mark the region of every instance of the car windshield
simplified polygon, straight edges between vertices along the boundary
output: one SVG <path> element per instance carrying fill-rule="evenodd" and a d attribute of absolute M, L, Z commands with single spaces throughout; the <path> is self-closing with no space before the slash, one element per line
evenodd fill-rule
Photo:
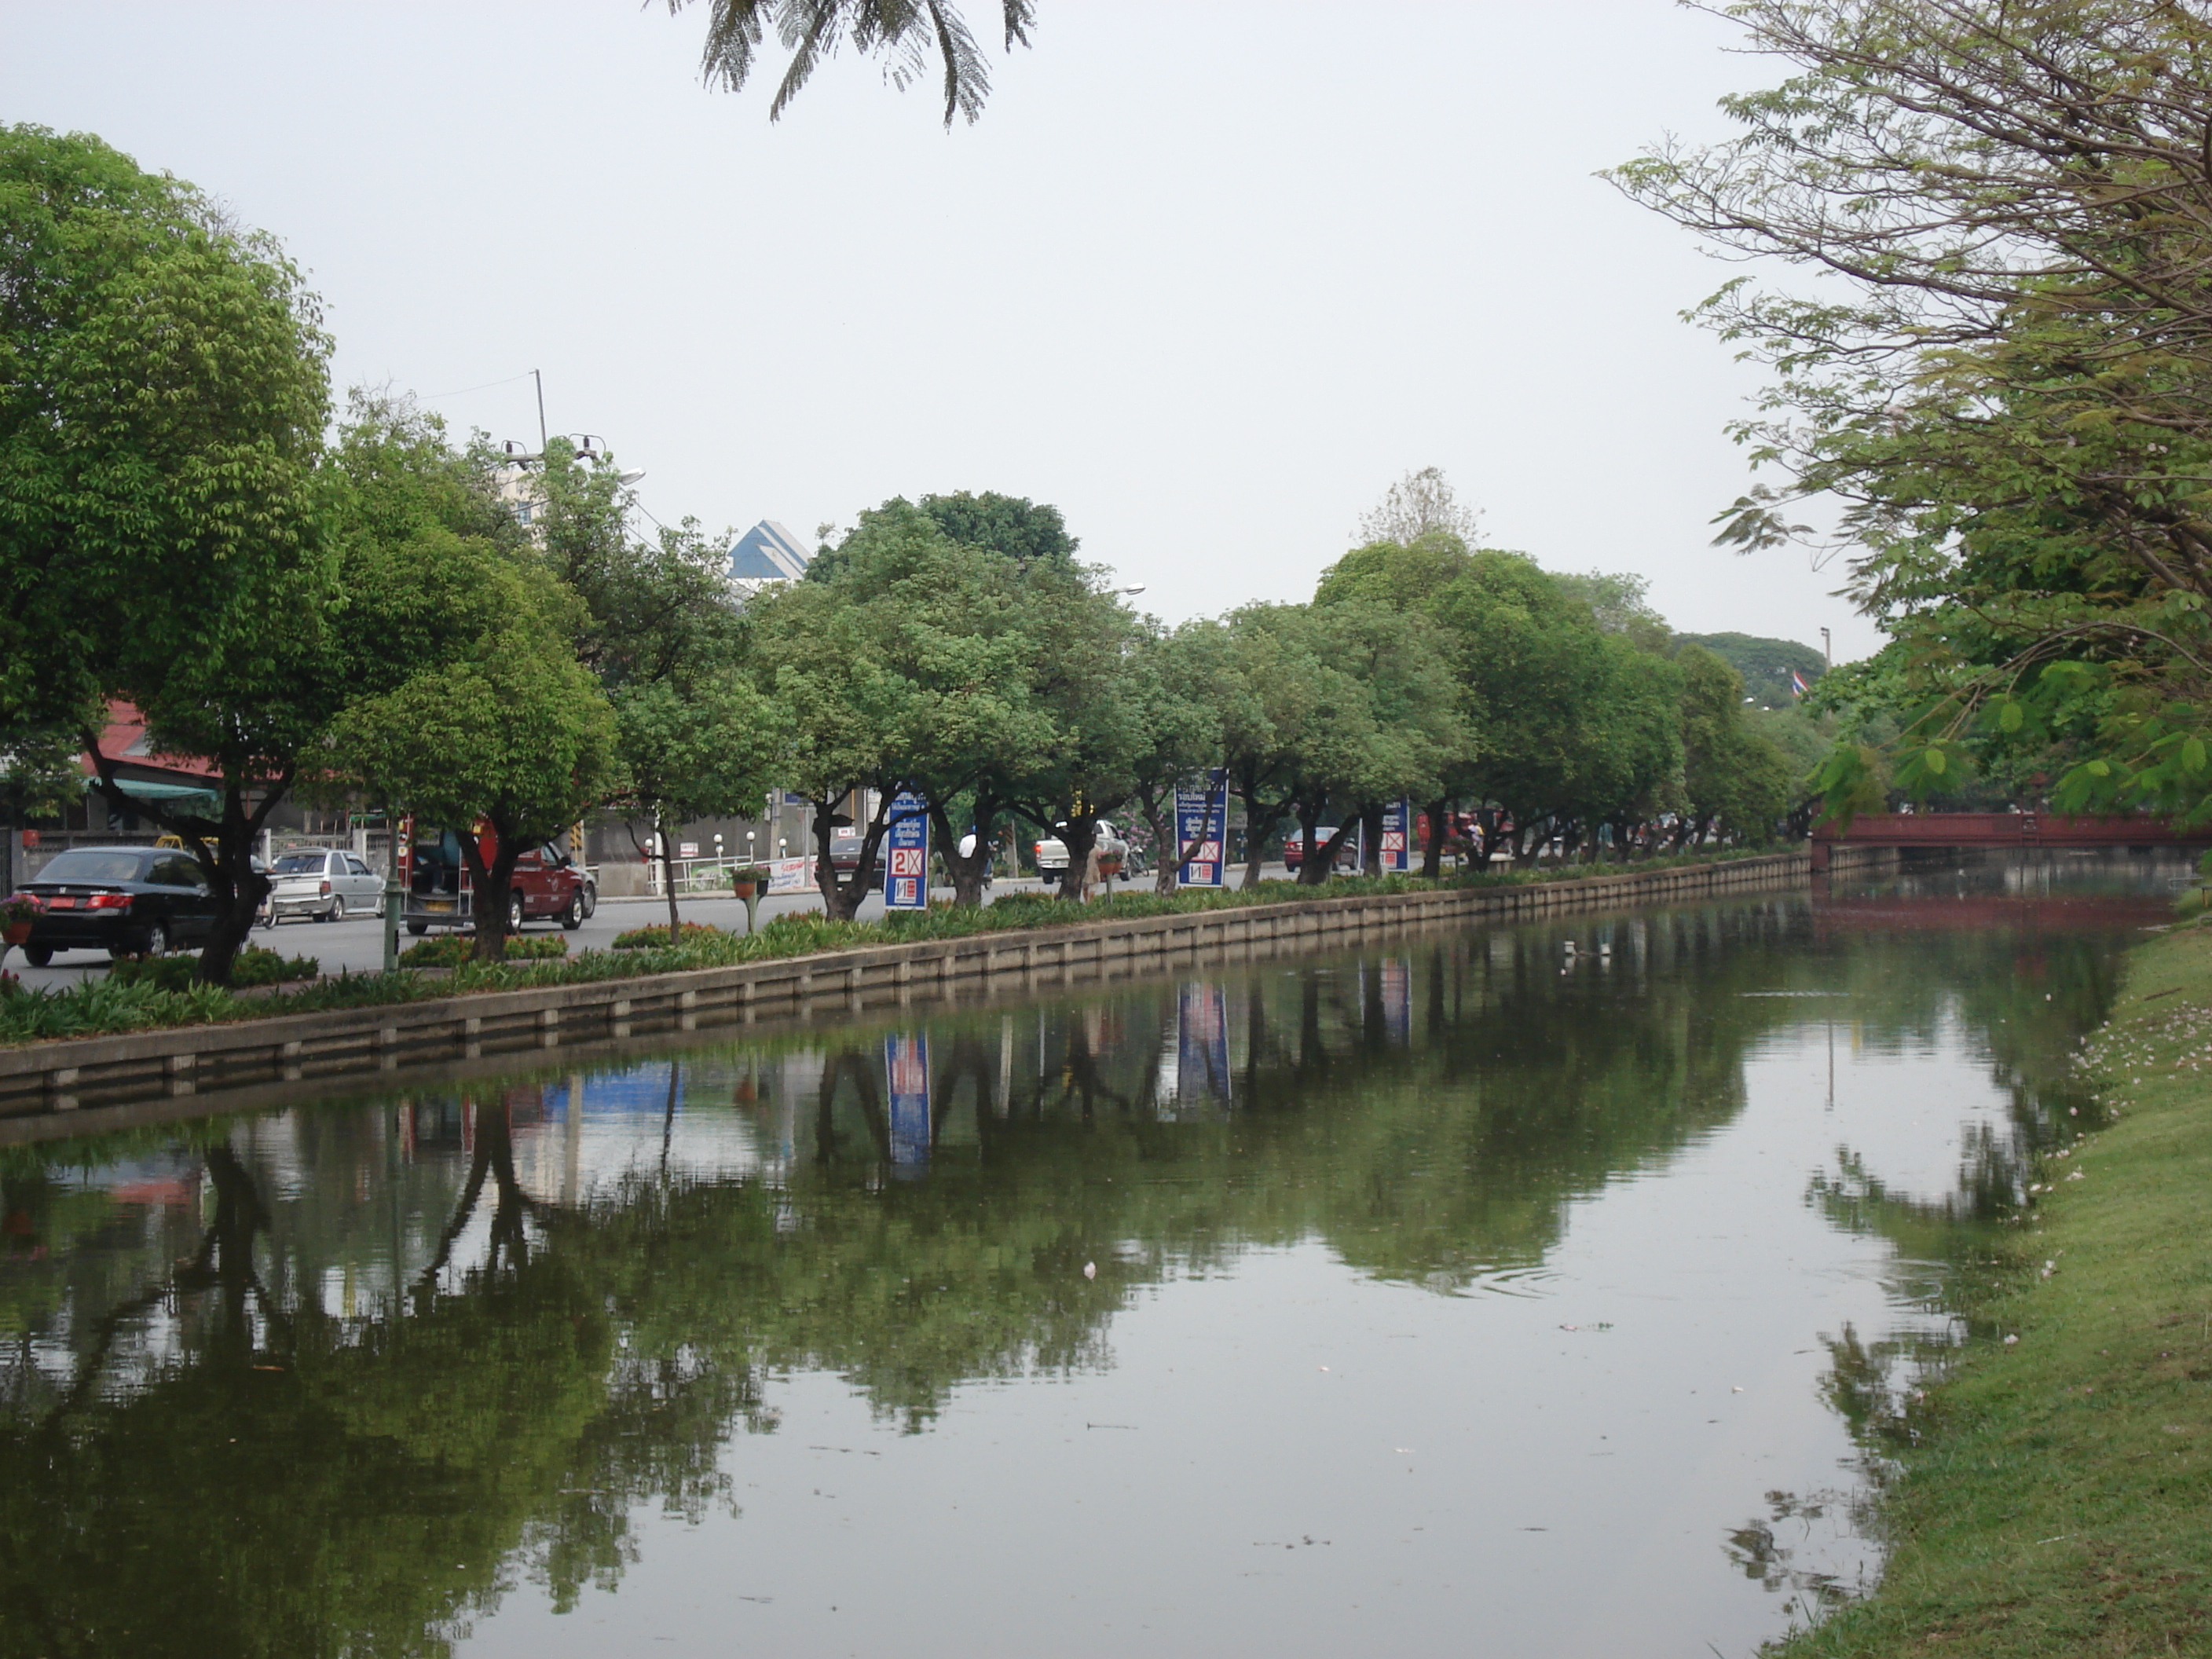
<path fill-rule="evenodd" d="M 57 855 L 37 874 L 36 880 L 59 884 L 138 881 L 147 855 L 132 850 L 70 850 Z"/>
<path fill-rule="evenodd" d="M 325 854 L 319 853 L 307 854 L 294 853 L 279 857 L 273 867 L 273 872 L 278 875 L 320 874 L 325 869 Z"/>

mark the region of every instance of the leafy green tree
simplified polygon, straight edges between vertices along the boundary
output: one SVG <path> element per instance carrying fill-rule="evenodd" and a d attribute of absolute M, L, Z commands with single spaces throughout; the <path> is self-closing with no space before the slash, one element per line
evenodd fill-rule
<path fill-rule="evenodd" d="M 1058 507 L 991 491 L 923 495 L 916 504 L 955 544 L 990 549 L 1012 559 L 1024 568 L 1040 559 L 1064 565 L 1073 563 L 1080 543 L 1066 531 L 1063 516 Z"/>
<path fill-rule="evenodd" d="M 1164 896 L 1176 891 L 1178 867 L 1198 850 L 1179 842 L 1175 811 L 1176 792 L 1221 764 L 1231 705 L 1243 706 L 1243 718 L 1249 720 L 1249 691 L 1238 684 L 1224 659 L 1225 635 L 1218 623 L 1199 620 L 1168 633 L 1149 629 L 1140 638 L 1137 653 L 1145 704 L 1137 719 L 1143 742 L 1132 760 L 1132 800 L 1151 836 L 1156 859 L 1155 890 Z"/>
<path fill-rule="evenodd" d="M 319 533 L 316 465 L 325 418 L 327 345 L 316 301 L 271 238 L 238 228 L 187 184 L 148 173 L 98 139 L 21 126 L 0 129 L 0 728 L 48 731 L 76 722 L 108 799 L 186 838 L 216 892 L 223 918 L 201 962 L 203 976 L 222 981 L 266 888 L 250 866 L 254 837 L 283 794 L 319 721 L 316 698 L 303 697 L 333 592 L 331 561 Z M 125 697 L 143 713 L 157 750 L 204 757 L 218 773 L 223 809 L 215 818 L 126 796 L 99 743 L 98 709 L 106 696 Z"/>
<path fill-rule="evenodd" d="M 794 583 L 759 595 L 749 605 L 754 683 L 773 702 L 788 746 L 781 764 L 786 785 L 813 804 L 817 887 L 832 917 L 850 918 L 875 883 L 878 854 L 896 791 L 911 785 L 940 807 L 988 779 L 1026 774 L 1059 733 L 1032 695 L 1041 653 L 1019 567 L 999 553 L 951 543 L 933 521 L 909 503 L 896 500 L 866 514 L 841 545 L 840 568 L 824 580 Z M 842 878 L 831 863 L 830 838 L 846 807 L 873 792 L 878 805 L 864 826 L 858 867 Z"/>
<path fill-rule="evenodd" d="M 1552 573 L 1552 580 L 1563 592 L 1589 605 L 1593 619 L 1601 632 L 1623 637 L 1638 648 L 1660 655 L 1668 653 L 1674 636 L 1664 618 L 1648 603 L 1649 580 L 1633 574 L 1593 571 L 1586 573 Z"/>
<path fill-rule="evenodd" d="M 484 625 L 466 647 L 411 674 L 392 689 L 354 701 L 332 722 L 334 774 L 457 832 L 471 886 L 477 957 L 501 959 L 512 922 L 511 875 L 521 854 L 564 831 L 619 781 L 616 720 L 595 678 L 571 653 L 580 604 L 568 590 L 532 565 L 457 537 L 449 548 L 455 563 L 472 562 L 466 578 L 489 612 Z"/>
<path fill-rule="evenodd" d="M 702 668 L 619 684 L 608 694 L 614 720 L 615 759 L 621 782 L 609 800 L 650 818 L 659 839 L 672 942 L 681 935 L 672 842 L 676 828 L 689 820 L 734 814 L 750 805 L 757 809 L 780 757 L 781 715 L 738 667 L 719 670 Z"/>
<path fill-rule="evenodd" d="M 1650 784 L 1653 760 L 1664 765 L 1664 738 L 1652 716 L 1632 645 L 1601 632 L 1590 599 L 1565 586 L 1522 554 L 1468 548 L 1455 536 L 1429 534 L 1409 544 L 1380 541 L 1353 550 L 1325 571 L 1316 592 L 1317 606 L 1363 599 L 1427 616 L 1445 632 L 1462 711 L 1474 731 L 1428 804 L 1433 823 L 1458 799 L 1511 817 L 1522 844 L 1540 830 L 1591 810 L 1605 814 L 1622 808 Z M 1433 836 L 1426 868 L 1435 871 L 1439 849 Z"/>
<path fill-rule="evenodd" d="M 1460 504 L 1454 489 L 1439 468 L 1431 466 L 1409 471 L 1387 490 L 1380 503 L 1362 514 L 1353 538 L 1365 544 L 1386 543 L 1410 545 L 1434 534 L 1453 538 L 1463 545 L 1474 544 L 1479 531 L 1480 512 Z"/>
<path fill-rule="evenodd" d="M 1146 647 L 1152 629 L 1113 594 L 1102 589 L 1093 572 L 1072 564 L 1034 563 L 1024 569 L 1021 584 L 1024 625 L 1033 639 L 1034 679 L 1028 697 L 1049 726 L 1050 739 L 1030 755 L 1020 772 L 1001 775 L 1008 796 L 1032 819 L 1053 825 L 1068 854 L 1060 890 L 1062 898 L 1080 898 L 1099 822 L 1127 803 L 1159 761 L 1153 721 L 1174 705 L 1158 677 L 1159 659 Z"/>
<path fill-rule="evenodd" d="M 1224 755 L 1231 792 L 1245 810 L 1247 862 L 1242 885 L 1249 889 L 1257 884 L 1267 848 L 1297 807 L 1311 759 L 1332 741 L 1331 706 L 1352 696 L 1341 673 L 1316 655 L 1310 631 L 1304 624 L 1304 607 L 1256 603 L 1240 608 L 1224 619 L 1217 656 L 1225 691 L 1222 702 Z M 1307 863 L 1316 855 L 1310 842 L 1304 850 Z"/>
<path fill-rule="evenodd" d="M 745 665 L 746 623 L 725 580 L 726 537 L 710 540 L 690 518 L 641 540 L 628 528 L 631 499 L 611 458 L 582 460 L 562 439 L 528 468 L 536 547 L 544 567 L 581 601 L 574 644 L 578 659 L 597 677 L 614 713 L 617 784 L 608 803 L 650 825 L 657 840 L 672 940 L 681 929 L 674 866 L 674 830 L 689 819 L 732 815 L 758 806 L 779 757 L 781 726 L 774 707 L 752 684 Z"/>
<path fill-rule="evenodd" d="M 1595 660 L 1595 677 L 1584 712 L 1577 766 L 1557 802 L 1572 848 L 1578 840 L 1593 861 L 1601 854 L 1601 827 L 1609 826 L 1618 856 L 1626 858 L 1636 827 L 1681 805 L 1680 792 L 1684 763 L 1680 727 L 1681 676 L 1674 664 L 1636 645 L 1626 635 L 1601 635 Z"/>
<path fill-rule="evenodd" d="M 2201 393 L 2212 362 L 2202 134 L 2212 27 L 2199 9 L 2121 0 L 2056 0 L 2033 7 L 1901 0 L 1755 0 L 1731 9 L 1756 48 L 1796 66 L 1783 85 L 1726 100 L 1742 135 L 1710 149 L 1658 149 L 1613 175 L 1628 193 L 1728 251 L 1812 268 L 1827 281 L 1803 296 L 1732 281 L 1702 310 L 1706 321 L 1777 371 L 1764 410 L 1737 433 L 1787 483 L 1756 486 L 1725 514 L 1722 540 L 1747 550 L 1799 540 L 1853 552 L 1850 591 L 1904 642 L 1920 708 L 1902 731 L 1895 781 L 1909 791 L 1944 788 L 1990 742 L 2030 740 L 2075 756 L 2053 792 L 2063 805 L 2136 805 L 2196 814 L 2212 807 L 2209 729 L 2212 420 Z M 1846 743 L 1822 774 L 1833 805 L 1864 792 L 1863 744 Z M 1818 494 L 1846 504 L 1832 538 L 1790 522 L 1801 500 Z"/>
<path fill-rule="evenodd" d="M 1687 807 L 1674 840 L 1677 846 L 1702 839 L 1716 827 L 1753 842 L 1765 842 L 1790 804 L 1791 785 L 1802 775 L 1782 750 L 1746 722 L 1742 678 L 1732 665 L 1701 647 L 1688 645 L 1675 659 L 1681 679 L 1680 699 L 1684 787 Z"/>
<path fill-rule="evenodd" d="M 777 118 L 825 58 L 834 54 L 843 39 L 862 57 L 883 57 L 887 79 L 902 89 L 924 77 L 932 54 L 940 61 L 946 128 L 960 115 L 971 123 L 978 118 L 989 88 L 988 61 L 958 10 L 947 0 L 708 0 L 708 27 L 702 67 L 706 79 L 733 92 L 742 89 L 751 73 L 769 27 L 793 53 L 770 106 L 770 119 Z M 1035 24 L 1034 0 L 1001 0 L 1006 48 L 1029 44 L 1028 32 Z M 672 12 L 681 11 L 688 0 L 668 0 Z"/>
<path fill-rule="evenodd" d="M 1131 752 L 1137 739 L 1130 729 L 1145 688 L 1127 679 L 1120 655 L 1143 641 L 1128 612 L 1099 591 L 1097 574 L 1074 563 L 1079 546 L 1056 507 L 992 492 L 924 495 L 915 506 L 949 541 L 1011 561 L 1014 568 L 1020 626 L 1032 636 L 1028 680 L 1019 693 L 1041 718 L 1029 747 L 1003 747 L 985 764 L 971 769 L 954 794 L 931 794 L 933 826 L 959 905 L 978 904 L 1000 823 L 1006 815 L 1022 810 L 1037 822 L 1052 823 L 1067 817 L 1073 775 Z M 956 797 L 963 804 L 974 850 L 963 857 L 948 805 Z M 1079 882 L 1086 839 L 1084 854 L 1071 854 L 1069 877 Z M 1088 837 L 1096 811 L 1074 827 L 1073 833 Z"/>
<path fill-rule="evenodd" d="M 1325 605 L 1358 599 L 1437 617 L 1437 599 L 1475 569 L 1474 558 L 1460 532 L 1436 526 L 1403 540 L 1383 538 L 1370 541 L 1325 571 L 1316 592 L 1316 604 Z M 1439 876 L 1445 836 L 1441 832 L 1455 801 L 1481 797 L 1475 769 L 1487 742 L 1488 712 L 1480 704 L 1472 666 L 1476 644 L 1448 629 L 1444 636 L 1456 683 L 1453 695 L 1470 735 L 1440 770 L 1432 793 L 1421 802 L 1432 830 L 1424 851 L 1423 874 L 1432 880 Z M 1374 846 L 1377 834 L 1370 832 L 1366 840 Z"/>
<path fill-rule="evenodd" d="M 1240 717 L 1227 732 L 1233 784 L 1245 800 L 1253 863 L 1277 823 L 1295 816 L 1303 840 L 1300 883 L 1325 883 L 1344 844 L 1382 802 L 1407 793 L 1425 799 L 1468 744 L 1444 637 L 1431 622 L 1364 599 L 1344 598 L 1325 605 L 1249 606 L 1231 615 L 1229 663 L 1242 677 Z M 1322 819 L 1334 811 L 1341 820 L 1325 843 L 1316 837 Z"/>

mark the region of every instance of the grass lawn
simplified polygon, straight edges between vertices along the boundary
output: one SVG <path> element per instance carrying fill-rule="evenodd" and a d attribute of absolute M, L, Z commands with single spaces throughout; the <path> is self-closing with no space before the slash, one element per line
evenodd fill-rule
<path fill-rule="evenodd" d="M 2109 1025 L 2093 1038 L 2084 1058 L 2114 1119 L 2041 1167 L 2011 1268 L 1974 1310 L 1977 1340 L 1912 1419 L 1919 1437 L 1882 1504 L 1893 1548 L 1879 1591 L 1780 1647 L 1790 1656 L 2212 1655 L 2212 928 L 2182 927 L 2138 948 Z"/>

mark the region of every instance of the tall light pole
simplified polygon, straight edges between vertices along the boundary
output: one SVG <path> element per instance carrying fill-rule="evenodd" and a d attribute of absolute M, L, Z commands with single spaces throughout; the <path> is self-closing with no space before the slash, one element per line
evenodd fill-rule
<path fill-rule="evenodd" d="M 1832 667 L 1832 644 L 1831 629 L 1824 626 L 1819 629 L 1823 639 L 1824 667 Z"/>

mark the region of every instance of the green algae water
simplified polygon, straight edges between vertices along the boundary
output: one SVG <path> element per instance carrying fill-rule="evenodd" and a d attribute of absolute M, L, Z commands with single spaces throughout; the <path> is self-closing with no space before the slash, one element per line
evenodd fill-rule
<path fill-rule="evenodd" d="M 546 1069 L 0 1153 L 0 1656 L 1212 1655 L 1741 1656 L 1875 1580 L 1882 1440 L 1925 1366 L 1967 1334 L 1946 1291 L 2003 1241 L 2027 1156 L 2094 1109 L 2068 1082 L 2070 1054 L 2108 1002 L 2119 950 L 2166 915 L 2179 866 L 2080 860 L 1935 872 L 1861 890 L 1498 928 L 1013 1002 L 667 1049 L 611 1067 Z"/>

